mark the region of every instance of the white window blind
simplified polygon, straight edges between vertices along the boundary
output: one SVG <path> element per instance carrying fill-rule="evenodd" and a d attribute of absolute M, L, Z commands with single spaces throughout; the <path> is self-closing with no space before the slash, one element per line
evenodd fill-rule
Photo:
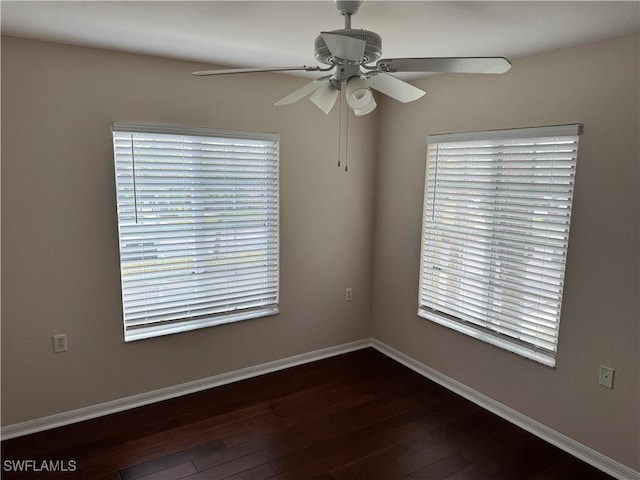
<path fill-rule="evenodd" d="M 579 125 L 456 134 L 427 136 L 427 162 L 424 203 L 418 315 L 474 337 L 551 366 L 555 364 L 577 154 Z"/>
<path fill-rule="evenodd" d="M 113 123 L 113 133 L 125 340 L 129 341 L 278 313 L 279 254 L 278 135 L 222 131 L 196 128 Z"/>

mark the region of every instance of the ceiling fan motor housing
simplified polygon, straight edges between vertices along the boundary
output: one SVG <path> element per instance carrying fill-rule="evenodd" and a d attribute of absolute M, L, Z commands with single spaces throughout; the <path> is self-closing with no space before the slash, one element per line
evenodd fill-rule
<path fill-rule="evenodd" d="M 362 60 L 357 64 L 365 64 L 374 62 L 380 58 L 382 51 L 382 41 L 380 36 L 374 32 L 356 29 L 342 29 L 329 32 L 333 34 L 347 36 L 365 41 L 366 43 L 364 55 Z M 333 56 L 329 50 L 321 35 L 315 38 L 315 58 L 320 62 L 329 65 L 354 63 L 347 60 L 339 59 Z"/>
<path fill-rule="evenodd" d="M 357 13 L 360 7 L 364 0 L 332 0 L 341 15 L 352 15 Z"/>

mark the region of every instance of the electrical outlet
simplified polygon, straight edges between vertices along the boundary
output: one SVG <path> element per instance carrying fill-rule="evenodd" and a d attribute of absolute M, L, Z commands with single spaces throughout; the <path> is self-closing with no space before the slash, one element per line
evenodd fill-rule
<path fill-rule="evenodd" d="M 345 300 L 348 301 L 352 301 L 353 297 L 353 295 L 352 288 L 346 288 L 345 293 Z"/>
<path fill-rule="evenodd" d="M 612 368 L 604 366 L 601 366 L 599 376 L 599 384 L 605 387 L 612 389 L 613 387 L 613 382 L 615 370 Z"/>
<path fill-rule="evenodd" d="M 53 341 L 54 353 L 58 353 L 65 352 L 68 350 L 67 340 L 67 336 L 68 335 L 64 334 L 53 335 Z"/>

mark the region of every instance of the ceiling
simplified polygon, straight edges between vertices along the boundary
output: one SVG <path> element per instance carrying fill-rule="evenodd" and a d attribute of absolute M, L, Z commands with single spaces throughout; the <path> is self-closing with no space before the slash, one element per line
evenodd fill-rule
<path fill-rule="evenodd" d="M 315 65 L 312 42 L 321 31 L 344 28 L 344 21 L 330 1 L 28 1 L 1 1 L 1 34 L 35 39 L 202 62 L 207 64 L 240 67 Z M 548 1 L 529 2 L 519 1 L 467 1 L 385 1 L 367 0 L 353 18 L 351 26 L 374 31 L 383 37 L 383 57 L 463 56 L 502 56 L 513 59 L 552 50 L 626 35 L 640 31 L 640 2 Z M 303 72 L 307 77 L 315 74 Z"/>

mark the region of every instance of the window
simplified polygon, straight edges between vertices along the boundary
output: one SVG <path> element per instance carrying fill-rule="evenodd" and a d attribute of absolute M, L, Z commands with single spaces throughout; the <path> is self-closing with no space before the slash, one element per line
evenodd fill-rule
<path fill-rule="evenodd" d="M 279 254 L 278 197 L 278 135 L 222 131 L 196 128 L 114 123 L 113 128 L 122 293 L 125 340 L 130 341 L 278 313 Z"/>
<path fill-rule="evenodd" d="M 577 152 L 579 125 L 428 136 L 419 293 L 419 316 L 550 366 L 555 365 Z"/>

